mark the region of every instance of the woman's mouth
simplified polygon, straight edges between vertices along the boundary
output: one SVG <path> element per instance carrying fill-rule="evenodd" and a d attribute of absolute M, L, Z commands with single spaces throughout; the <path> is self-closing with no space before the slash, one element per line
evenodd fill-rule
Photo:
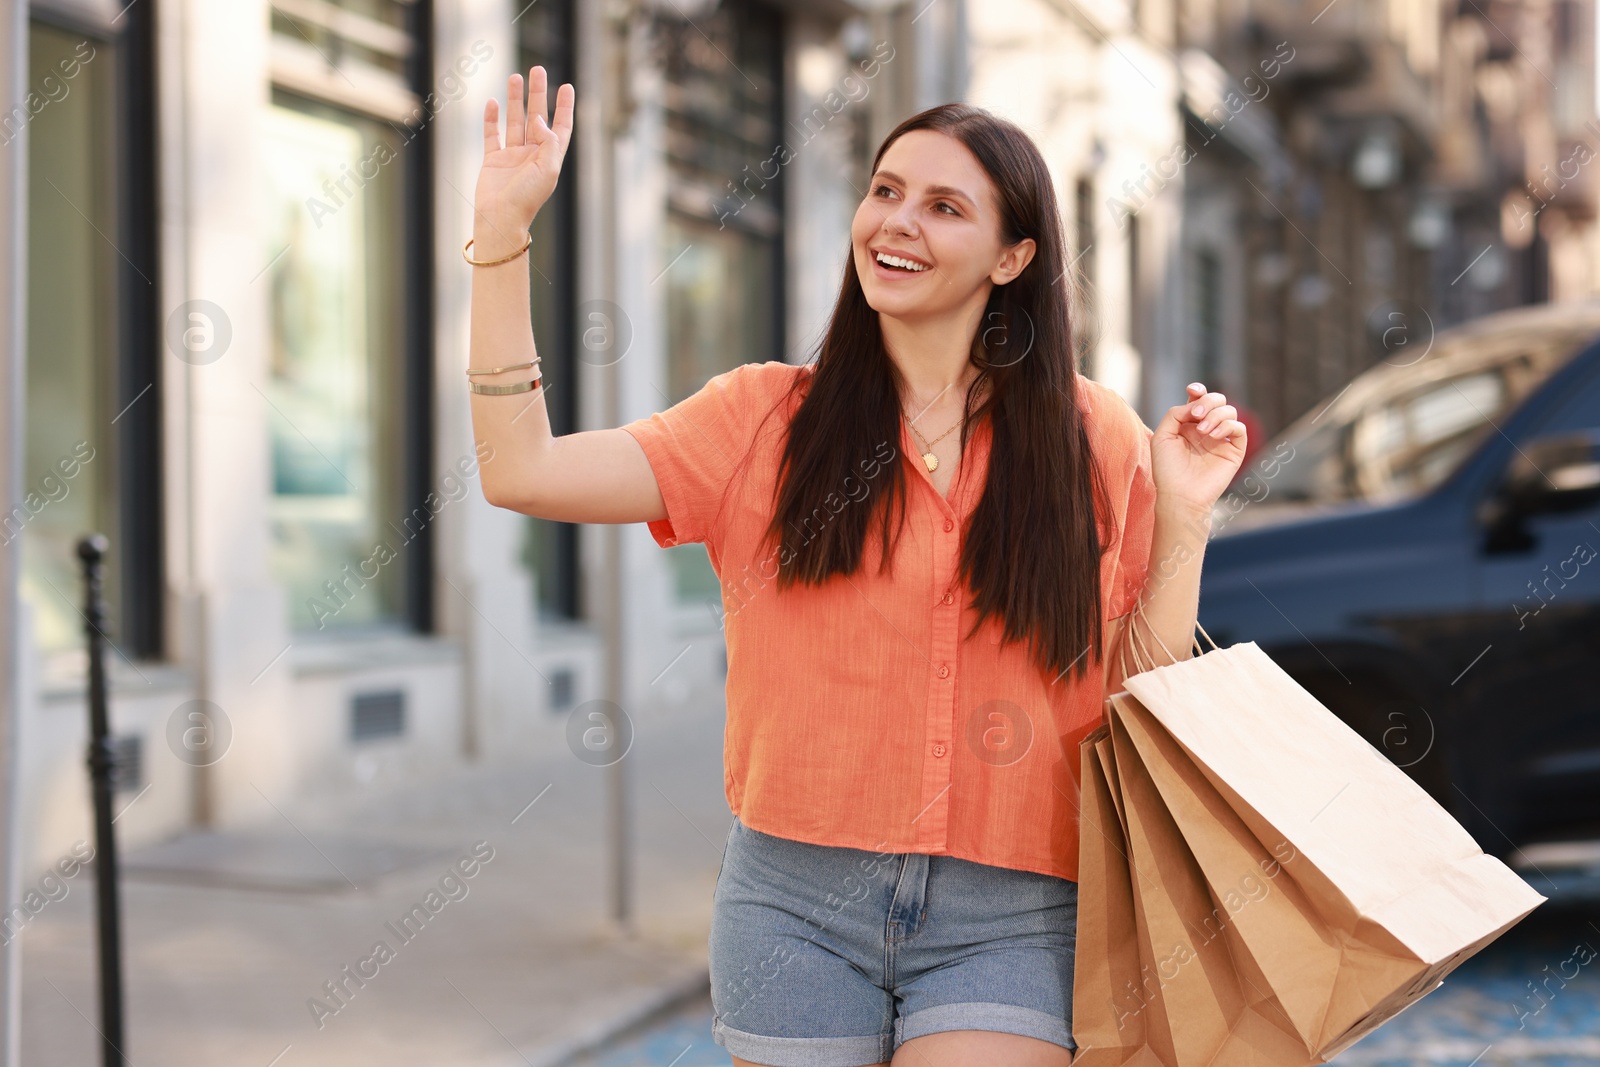
<path fill-rule="evenodd" d="M 927 265 L 907 258 L 880 251 L 871 253 L 873 261 L 879 273 L 897 275 L 903 275 L 923 273 L 929 269 Z"/>

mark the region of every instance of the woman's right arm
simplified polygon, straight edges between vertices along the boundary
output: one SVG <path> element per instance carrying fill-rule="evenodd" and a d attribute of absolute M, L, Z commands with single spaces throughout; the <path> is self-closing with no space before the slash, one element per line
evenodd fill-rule
<path fill-rule="evenodd" d="M 535 391 L 505 395 L 469 393 L 474 434 L 481 453 L 490 457 L 479 465 L 484 497 L 493 505 L 547 519 L 591 523 L 636 523 L 667 518 L 665 503 L 645 453 L 631 434 L 619 428 L 579 432 L 555 437 L 551 431 L 542 385 Z M 534 216 L 552 194 L 573 128 L 574 89 L 565 83 L 557 91 L 553 126 L 547 123 L 547 75 L 536 65 L 528 76 L 529 99 L 524 107 L 522 77 L 509 77 L 505 144 L 499 138 L 497 100 L 487 101 L 484 118 L 485 156 L 477 185 L 471 255 L 478 260 L 496 260 L 521 249 Z M 469 367 L 484 369 L 527 363 L 536 357 L 530 310 L 529 255 L 520 255 L 500 265 L 472 267 Z M 523 370 L 472 377 L 482 384 L 508 384 L 527 380 L 535 371 Z M 552 388 L 572 388 L 572 382 L 554 382 Z"/>

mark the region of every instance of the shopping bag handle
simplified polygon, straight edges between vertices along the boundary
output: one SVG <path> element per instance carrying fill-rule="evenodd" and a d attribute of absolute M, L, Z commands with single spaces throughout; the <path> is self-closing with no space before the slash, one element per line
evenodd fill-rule
<path fill-rule="evenodd" d="M 1127 662 L 1129 641 L 1125 638 L 1119 645 L 1118 649 L 1121 674 L 1124 679 L 1132 675 L 1129 671 Z M 1132 619 L 1130 616 L 1126 625 L 1131 627 Z"/>
<path fill-rule="evenodd" d="M 1177 659 L 1165 645 L 1160 636 L 1149 624 L 1144 612 L 1144 604 L 1141 597 L 1128 621 L 1129 639 L 1123 643 L 1121 651 L 1124 677 L 1128 676 L 1126 656 L 1131 649 L 1136 674 L 1153 669 L 1156 664 L 1155 657 L 1147 645 L 1142 640 L 1137 623 L 1139 619 L 1144 619 L 1150 636 L 1167 656 L 1169 661 L 1175 663 Z M 1221 651 L 1219 646 L 1196 619 L 1195 627 L 1214 651 Z M 1198 638 L 1192 636 L 1193 648 L 1197 655 L 1203 655 L 1206 650 L 1202 647 Z"/>
<path fill-rule="evenodd" d="M 1148 658 L 1148 652 L 1141 643 L 1137 631 L 1137 620 L 1142 615 L 1143 607 L 1141 602 L 1136 602 L 1135 609 L 1126 616 L 1124 639 L 1119 646 L 1119 663 L 1124 678 L 1153 669 L 1153 657 L 1149 657 L 1149 662 L 1141 658 L 1141 652 L 1145 652 Z M 1129 672 L 1127 659 L 1132 654 L 1134 671 Z"/>
<path fill-rule="evenodd" d="M 1129 621 L 1130 634 L 1132 639 L 1129 643 L 1133 645 L 1135 665 L 1141 672 L 1154 669 L 1156 662 L 1153 653 L 1141 642 L 1137 624 L 1137 619 L 1144 619 L 1151 636 L 1166 655 L 1169 662 L 1177 663 L 1177 658 L 1169 650 L 1159 636 L 1149 624 L 1144 612 L 1144 604 L 1142 596 L 1137 603 L 1134 618 Z M 1141 651 L 1148 665 L 1141 663 L 1140 656 Z"/>

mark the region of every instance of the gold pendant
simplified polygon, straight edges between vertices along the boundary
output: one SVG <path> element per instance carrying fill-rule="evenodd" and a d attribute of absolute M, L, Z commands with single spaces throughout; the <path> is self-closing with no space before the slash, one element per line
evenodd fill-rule
<path fill-rule="evenodd" d="M 922 454 L 922 459 L 924 460 L 927 470 L 931 473 L 937 470 L 938 464 L 938 458 L 932 451 Z"/>

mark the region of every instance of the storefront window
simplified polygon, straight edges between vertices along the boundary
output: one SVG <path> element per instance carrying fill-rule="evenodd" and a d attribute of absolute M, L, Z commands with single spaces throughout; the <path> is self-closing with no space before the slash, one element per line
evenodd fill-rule
<path fill-rule="evenodd" d="M 269 269 L 271 324 L 270 372 L 262 390 L 267 401 L 272 470 L 273 572 L 289 591 L 293 623 L 299 629 L 324 630 L 398 622 L 405 616 L 406 550 L 425 531 L 431 516 L 405 510 L 403 419 L 406 383 L 404 344 L 405 241 L 403 144 L 394 126 L 279 91 L 261 121 L 263 177 L 260 217 Z"/>
<path fill-rule="evenodd" d="M 782 142 L 782 16 L 761 3 L 726 0 L 714 11 L 689 23 L 666 15 L 657 26 L 665 71 L 666 141 L 669 172 L 669 209 L 661 253 L 665 285 L 669 400 L 674 403 L 694 393 L 711 377 L 743 363 L 784 359 L 782 247 L 783 167 L 775 148 Z M 717 597 L 717 582 L 701 545 L 671 549 L 679 597 L 691 601 Z"/>
<path fill-rule="evenodd" d="M 716 224 L 674 213 L 669 215 L 665 229 L 665 249 L 677 260 L 661 281 L 667 286 L 669 390 L 673 403 L 694 393 L 710 378 L 743 362 L 782 359 L 783 351 L 774 327 L 777 311 L 774 290 L 775 259 L 771 241 L 728 229 L 719 230 Z"/>
<path fill-rule="evenodd" d="M 75 555 L 76 540 L 89 530 L 105 533 L 111 541 L 106 590 L 116 640 L 121 606 L 117 576 L 122 566 L 113 473 L 115 433 L 119 254 L 108 236 L 117 234 L 112 88 L 115 68 L 110 45 L 35 21 L 29 34 L 29 83 L 45 102 L 29 122 L 27 431 L 24 499 L 0 518 L 0 540 L 22 539 L 22 593 L 32 608 L 36 644 L 47 654 L 81 648 L 83 640 L 81 569 Z"/>
<path fill-rule="evenodd" d="M 690 26 L 667 20 L 662 31 L 666 72 L 666 137 L 669 172 L 669 211 L 661 254 L 665 269 L 670 397 L 673 403 L 695 392 L 709 377 L 746 362 L 783 358 L 781 244 L 783 172 L 774 148 L 781 142 L 782 45 L 779 13 L 757 3 L 729 3 Z"/>

